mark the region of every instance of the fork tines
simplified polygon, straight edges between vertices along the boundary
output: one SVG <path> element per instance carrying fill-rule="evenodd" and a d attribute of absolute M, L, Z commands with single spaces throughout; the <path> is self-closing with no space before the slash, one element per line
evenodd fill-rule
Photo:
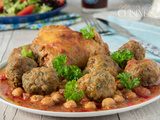
<path fill-rule="evenodd" d="M 109 31 L 101 25 L 102 24 L 98 22 L 100 21 L 97 21 L 94 17 L 90 16 L 83 16 L 83 18 L 87 25 L 90 25 L 96 28 L 96 31 L 100 34 L 111 34 L 111 32 Z"/>

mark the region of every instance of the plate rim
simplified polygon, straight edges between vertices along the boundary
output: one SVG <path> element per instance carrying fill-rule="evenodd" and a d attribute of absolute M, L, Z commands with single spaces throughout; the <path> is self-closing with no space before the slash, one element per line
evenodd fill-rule
<path fill-rule="evenodd" d="M 159 99 L 160 99 L 160 95 L 159 95 L 155 97 L 150 99 L 150 100 L 143 102 L 139 104 L 133 105 L 129 107 L 122 108 L 110 110 L 99 111 L 89 112 L 63 112 L 49 111 L 34 109 L 21 106 L 20 106 L 9 101 L 2 97 L 4 96 L 0 94 L 0 101 L 10 106 L 23 111 L 36 114 L 43 115 L 58 117 L 80 117 L 78 118 L 85 117 L 91 117 L 102 116 L 115 114 L 129 111 L 140 108 L 156 101 Z M 0 70 L 4 68 L 7 64 L 7 60 L 0 63 Z M 160 65 L 159 62 L 158 65 Z"/>

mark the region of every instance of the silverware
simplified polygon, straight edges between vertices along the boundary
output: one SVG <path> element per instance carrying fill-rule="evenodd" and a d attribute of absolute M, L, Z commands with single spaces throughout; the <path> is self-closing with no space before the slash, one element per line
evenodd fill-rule
<path fill-rule="evenodd" d="M 100 21 L 97 21 L 94 17 L 87 15 L 89 16 L 83 16 L 83 18 L 87 25 L 91 25 L 91 26 L 95 27 L 97 32 L 102 35 L 108 35 L 112 34 L 112 32 L 108 30 L 101 25 L 102 24 L 98 22 Z"/>
<path fill-rule="evenodd" d="M 160 48 L 159 48 L 155 46 L 140 39 L 130 33 L 124 28 L 118 25 L 111 22 L 109 22 L 106 20 L 98 18 L 95 18 L 98 20 L 102 22 L 108 26 L 114 29 L 114 31 L 115 29 L 117 33 L 122 35 L 130 39 L 130 40 L 134 40 L 138 42 L 147 50 L 153 54 L 160 57 Z"/>

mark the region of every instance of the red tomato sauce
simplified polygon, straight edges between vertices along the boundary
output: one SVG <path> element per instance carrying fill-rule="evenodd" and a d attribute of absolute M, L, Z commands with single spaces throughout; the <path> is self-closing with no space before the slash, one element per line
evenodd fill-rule
<path fill-rule="evenodd" d="M 101 103 L 96 103 L 96 105 L 97 109 L 93 110 L 85 109 L 82 104 L 84 103 L 82 102 L 86 102 L 86 101 L 82 99 L 81 101 L 77 103 L 77 107 L 75 108 L 68 109 L 63 106 L 63 103 L 59 104 L 55 104 L 50 106 L 45 106 L 40 103 L 41 102 L 32 103 L 30 100 L 31 95 L 27 98 L 25 100 L 23 95 L 19 97 L 14 97 L 12 94 L 12 92 L 15 88 L 12 87 L 9 83 L 7 79 L 1 79 L 0 82 L 0 94 L 7 100 L 13 102 L 13 103 L 18 105 L 21 106 L 28 108 L 43 110 L 48 111 L 66 112 L 83 112 L 100 111 L 105 110 L 116 109 L 120 108 L 129 107 L 138 104 L 142 103 L 151 99 L 159 95 L 160 95 L 160 85 L 154 86 L 152 86 L 148 87 L 151 93 L 150 95 L 146 97 L 142 97 L 138 96 L 136 98 L 132 99 L 125 99 L 124 102 L 118 103 L 117 103 L 113 106 L 108 109 L 106 109 L 102 108 Z M 2 74 L 2 70 L 0 73 L 1 74 Z"/>

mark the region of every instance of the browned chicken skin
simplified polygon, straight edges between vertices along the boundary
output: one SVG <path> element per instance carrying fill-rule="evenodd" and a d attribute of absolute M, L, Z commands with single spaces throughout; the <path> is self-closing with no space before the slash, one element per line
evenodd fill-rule
<path fill-rule="evenodd" d="M 95 38 L 93 39 L 87 39 L 83 38 L 82 34 L 79 32 L 71 30 L 69 27 L 61 25 L 50 25 L 41 28 L 38 34 L 38 37 L 33 40 L 32 46 L 31 48 L 35 55 L 37 56 L 40 67 L 41 66 L 53 67 L 51 62 L 55 57 L 55 56 L 63 54 L 67 56 L 67 64 L 70 65 L 76 65 L 81 68 L 84 68 L 86 65 L 89 58 L 90 57 L 99 54 L 104 54 L 109 55 L 110 53 L 108 47 L 108 45 L 103 42 L 99 34 L 95 31 L 94 30 L 95 36 Z"/>
<path fill-rule="evenodd" d="M 133 60 L 128 61 L 127 64 L 127 65 L 124 71 L 127 72 L 131 73 L 131 74 L 133 78 L 137 77 L 141 79 L 140 80 L 141 85 L 146 86 L 153 84 L 157 81 L 158 81 L 158 79 L 160 76 L 160 69 L 158 65 L 155 61 L 149 59 L 145 59 L 138 61 L 137 61 L 133 59 Z"/>

